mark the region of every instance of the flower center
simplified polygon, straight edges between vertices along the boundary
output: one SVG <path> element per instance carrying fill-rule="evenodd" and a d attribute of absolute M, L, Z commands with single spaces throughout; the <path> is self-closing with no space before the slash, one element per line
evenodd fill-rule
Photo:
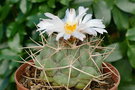
<path fill-rule="evenodd" d="M 74 32 L 77 27 L 77 24 L 73 24 L 73 25 L 66 23 L 64 29 L 65 27 L 65 32 L 68 34 L 70 34 Z"/>

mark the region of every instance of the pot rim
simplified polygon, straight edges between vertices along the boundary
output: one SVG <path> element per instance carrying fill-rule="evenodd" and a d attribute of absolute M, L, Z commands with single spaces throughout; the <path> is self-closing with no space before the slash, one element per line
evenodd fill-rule
<path fill-rule="evenodd" d="M 22 63 L 24 64 L 20 65 L 19 69 L 18 67 L 16 71 L 15 70 L 14 80 L 15 78 L 15 82 L 17 86 L 17 88 L 20 87 L 24 90 L 28 90 L 28 88 L 26 88 L 20 83 L 18 79 L 20 78 L 16 78 L 18 77 L 17 76 L 20 71 L 24 71 L 22 70 L 24 66 L 24 70 L 28 65 L 31 65 L 27 63 Z M 32 63 L 34 61 L 32 60 L 27 61 Z M 18 76 L 20 77 L 22 75 Z M 22 73 L 21 72 L 21 74 L 22 74 Z"/>
<path fill-rule="evenodd" d="M 117 78 L 117 82 L 115 82 L 113 87 L 109 89 L 112 90 L 116 90 L 116 86 L 118 89 L 118 86 L 120 83 L 121 78 L 120 75 L 119 71 L 111 64 L 107 62 L 104 63 L 110 68 L 111 68 L 115 69 L 112 71 L 116 73 L 114 74 L 117 74 L 117 76 L 112 73 L 113 74 L 112 77 L 113 75 Z M 111 72 L 110 69 L 109 71 Z M 114 79 L 113 78 L 113 80 L 114 80 Z"/>

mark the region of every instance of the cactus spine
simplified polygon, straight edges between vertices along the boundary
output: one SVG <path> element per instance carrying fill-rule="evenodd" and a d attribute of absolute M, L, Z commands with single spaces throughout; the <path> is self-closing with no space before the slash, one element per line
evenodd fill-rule
<path fill-rule="evenodd" d="M 93 38 L 91 39 L 93 40 L 83 41 L 83 43 L 79 45 L 76 44 L 78 43 L 72 43 L 61 41 L 64 43 L 57 42 L 53 39 L 56 39 L 52 37 L 48 39 L 47 42 L 43 48 L 39 55 L 36 56 L 35 65 L 38 66 L 42 66 L 43 69 L 40 75 L 40 79 L 44 80 L 49 83 L 51 83 L 52 86 L 59 86 L 63 87 L 72 88 L 73 87 L 77 89 L 81 89 L 86 88 L 91 81 L 99 78 L 102 76 L 101 72 L 102 68 L 102 64 L 104 57 L 102 50 L 98 51 L 97 47 L 101 40 Z M 66 43 L 67 45 L 64 44 Z M 99 53 L 100 52 L 102 53 Z"/>

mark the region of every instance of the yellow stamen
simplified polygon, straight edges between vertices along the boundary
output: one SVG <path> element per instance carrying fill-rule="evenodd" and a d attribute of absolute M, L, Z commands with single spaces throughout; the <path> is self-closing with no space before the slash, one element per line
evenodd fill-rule
<path fill-rule="evenodd" d="M 65 32 L 68 34 L 70 34 L 74 32 L 77 27 L 77 24 L 69 25 L 71 24 L 66 23 L 65 27 L 63 28 L 65 28 Z"/>

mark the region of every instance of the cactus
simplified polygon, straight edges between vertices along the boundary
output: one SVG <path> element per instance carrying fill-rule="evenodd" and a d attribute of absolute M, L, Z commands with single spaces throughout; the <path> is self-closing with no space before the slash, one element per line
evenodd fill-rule
<path fill-rule="evenodd" d="M 85 89 L 90 85 L 91 81 L 95 80 L 100 82 L 101 78 L 105 75 L 102 74 L 102 63 L 103 61 L 109 53 L 108 53 L 110 50 L 100 46 L 102 39 L 97 38 L 97 33 L 102 34 L 108 32 L 105 30 L 105 26 L 103 23 L 101 19 L 92 19 L 92 14 L 88 14 L 86 13 L 88 9 L 82 6 L 80 6 L 77 11 L 77 13 L 73 8 L 65 10 L 65 15 L 64 19 L 60 19 L 59 17 L 47 12 L 44 15 L 50 19 L 41 19 L 41 20 L 37 25 L 37 31 L 39 31 L 42 38 L 43 45 L 42 47 L 41 45 L 42 51 L 35 57 L 31 59 L 35 59 L 34 62 L 36 67 L 41 67 L 39 68 L 43 70 L 42 71 L 39 78 L 47 82 L 47 86 L 48 85 L 52 88 L 55 86 L 61 87 L 65 87 L 68 89 L 72 88 L 79 89 Z M 47 40 L 43 37 L 42 33 L 47 33 L 49 36 L 52 35 L 52 37 L 48 37 L 48 40 Z M 45 44 L 43 41 L 45 39 Z M 53 34 L 55 31 L 55 35 Z"/>
<path fill-rule="evenodd" d="M 101 40 L 94 38 L 90 38 L 93 40 L 87 40 L 83 41 L 83 43 L 79 45 L 77 45 L 78 41 L 76 41 L 76 43 L 63 42 L 65 41 L 57 42 L 56 43 L 55 38 L 51 37 L 50 36 L 45 45 L 39 55 L 36 56 L 35 65 L 43 68 L 43 69 L 40 75 L 40 79 L 44 80 L 49 83 L 51 83 L 52 86 L 59 86 L 63 87 L 72 88 L 73 87 L 77 89 L 81 89 L 86 88 L 89 83 L 93 80 L 100 78 L 100 76 L 102 76 L 101 72 L 102 68 L 102 63 L 104 58 L 103 54 L 101 50 L 98 51 L 97 47 L 100 41 Z M 100 52 L 102 53 L 99 53 Z"/>

